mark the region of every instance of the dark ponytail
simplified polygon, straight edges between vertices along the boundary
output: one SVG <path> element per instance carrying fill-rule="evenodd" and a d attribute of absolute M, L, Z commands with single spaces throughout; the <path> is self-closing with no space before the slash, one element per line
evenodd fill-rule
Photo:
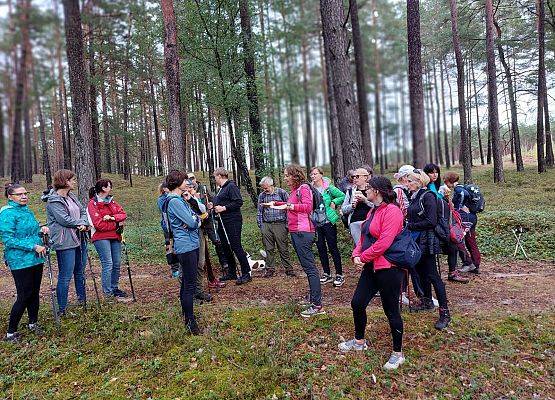
<path fill-rule="evenodd" d="M 22 186 L 20 184 L 16 183 L 6 183 L 4 189 L 5 187 L 5 197 L 8 198 L 8 196 L 13 194 L 14 193 L 16 189 L 22 188 Z"/>
<path fill-rule="evenodd" d="M 107 179 L 100 179 L 96 182 L 95 186 L 90 188 L 89 191 L 89 199 L 91 199 L 96 195 L 102 192 L 104 187 L 113 186 L 111 180 Z"/>
<path fill-rule="evenodd" d="M 383 199 L 386 204 L 396 204 L 396 195 L 393 189 L 391 182 L 388 178 L 381 176 L 373 176 L 369 181 L 369 185 L 374 189 L 380 193 Z"/>

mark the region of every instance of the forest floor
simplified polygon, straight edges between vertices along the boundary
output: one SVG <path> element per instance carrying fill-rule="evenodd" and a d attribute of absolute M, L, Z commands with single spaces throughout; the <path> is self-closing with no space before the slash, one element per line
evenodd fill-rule
<path fill-rule="evenodd" d="M 531 173 L 518 185 L 498 190 L 491 185 L 479 183 L 488 194 L 488 210 L 481 219 L 488 222 L 480 240 L 486 257 L 479 276 L 473 276 L 469 284 L 446 283 L 453 320 L 447 331 L 439 332 L 432 328 L 438 313 L 410 313 L 404 308 L 404 350 L 407 361 L 398 371 L 386 372 L 381 367 L 391 351 L 389 328 L 377 297 L 368 308 L 367 336 L 371 348 L 362 354 L 340 354 L 336 344 L 353 336 L 350 301 L 359 273 L 350 265 L 346 265 L 347 282 L 341 289 L 325 286 L 323 291 L 327 314 L 311 320 L 300 318 L 298 302 L 307 293 L 307 281 L 297 264 L 298 278 L 286 278 L 282 272 L 270 279 L 255 277 L 252 283 L 242 286 L 230 285 L 214 293 L 214 302 L 196 307 L 204 333 L 201 337 L 190 337 L 179 320 L 178 283 L 169 277 L 169 268 L 163 264 L 159 244 L 147 234 L 157 230 L 157 214 L 149 207 L 128 205 L 132 220 L 143 222 L 136 232 L 129 226 L 129 243 L 137 303 L 103 303 L 100 311 L 96 308 L 90 273 L 87 282 L 89 305 L 88 311 L 75 307 L 58 330 L 53 323 L 49 307 L 48 281 L 45 273 L 42 290 L 41 316 L 46 332 L 45 337 L 36 338 L 22 327 L 23 339 L 19 345 L 0 343 L 0 398 L 29 399 L 55 398 L 144 399 L 371 399 L 449 399 L 555 399 L 555 264 L 550 256 L 542 260 L 541 254 L 553 254 L 552 237 L 541 243 L 545 230 L 552 234 L 553 224 L 545 218 L 553 215 L 552 189 L 555 174 L 551 171 L 541 181 Z M 532 260 L 513 259 L 514 238 L 503 236 L 507 226 L 495 225 L 500 219 L 512 225 L 515 200 L 512 190 L 526 190 L 528 185 L 545 187 L 543 195 L 533 191 L 527 195 L 525 204 L 526 217 L 519 221 L 538 231 L 538 241 L 531 230 L 525 243 Z M 12 278 L 6 268 L 0 270 L 0 315 L 7 315 L 15 294 Z M 139 178 L 134 190 L 122 190 L 119 198 L 131 202 L 134 195 L 155 197 L 150 180 Z M 252 221 L 247 217 L 244 238 L 252 254 L 259 247 Z M 122 268 L 122 289 L 129 291 L 128 281 Z M 94 269 L 98 280 L 100 267 L 93 256 Z M 442 273 L 446 279 L 446 262 L 442 260 Z M 40 217 L 42 206 L 35 204 Z"/>

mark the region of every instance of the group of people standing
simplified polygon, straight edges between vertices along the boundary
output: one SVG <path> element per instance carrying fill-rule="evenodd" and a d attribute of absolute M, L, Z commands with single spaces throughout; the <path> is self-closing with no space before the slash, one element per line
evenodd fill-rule
<path fill-rule="evenodd" d="M 391 329 L 393 353 L 383 368 L 394 369 L 404 362 L 402 347 L 403 324 L 399 304 L 402 292 L 408 293 L 408 275 L 419 302 L 412 308 L 417 311 L 434 309 L 432 286 L 436 294 L 440 315 L 434 327 L 440 330 L 448 326 L 451 319 L 444 282 L 438 272 L 437 254 L 448 254 L 449 281 L 467 283 L 467 272 L 479 273 L 480 255 L 476 242 L 476 215 L 467 208 L 470 195 L 456 173 L 447 172 L 441 186 L 440 167 L 430 163 L 422 170 L 404 164 L 395 175 L 395 187 L 387 177 L 374 176 L 371 167 L 363 166 L 352 171 L 336 187 L 318 166 L 310 169 L 310 182 L 300 166 L 293 164 L 284 167 L 283 176 L 289 191 L 275 186 L 272 177 L 264 177 L 260 182 L 261 193 L 258 198 L 257 219 L 266 253 L 265 278 L 276 275 L 276 248 L 288 278 L 296 276 L 288 253 L 291 242 L 308 282 L 308 295 L 301 316 L 308 318 L 323 314 L 322 285 L 331 283 L 335 287 L 341 287 L 346 282 L 338 242 L 338 227 L 342 221 L 353 239 L 352 262 L 361 272 L 351 303 L 355 330 L 354 338 L 339 344 L 340 351 L 365 350 L 366 307 L 378 292 Z M 126 297 L 118 287 L 121 253 L 122 232 L 127 213 L 111 198 L 112 182 L 105 179 L 99 180 L 91 191 L 86 210 L 73 193 L 76 183 L 75 173 L 61 169 L 54 176 L 54 188 L 43 196 L 47 211 L 47 224 L 41 227 L 28 207 L 28 192 L 19 184 L 6 185 L 7 205 L 0 210 L 0 232 L 5 249 L 5 258 L 16 283 L 17 299 L 12 309 L 6 340 L 17 340 L 17 328 L 25 308 L 29 313 L 29 329 L 37 331 L 38 293 L 47 246 L 56 251 L 59 267 L 57 289 L 59 313 L 65 315 L 70 279 L 74 277 L 78 302 L 86 302 L 84 274 L 87 256 L 87 237 L 92 239 L 102 264 L 102 289 L 106 297 Z M 243 202 L 240 191 L 225 169 L 217 168 L 213 175 L 218 191 L 214 196 L 193 175 L 176 170 L 169 172 L 161 186 L 157 204 L 162 216 L 161 223 L 166 241 L 166 255 L 174 277 L 180 278 L 180 301 L 185 325 L 192 334 L 201 334 L 193 309 L 195 301 L 212 301 L 211 295 L 204 291 L 203 276 L 207 276 L 209 288 L 222 288 L 228 280 L 242 286 L 252 281 L 248 257 L 241 243 Z M 387 259 L 386 252 L 400 233 L 406 229 L 420 248 L 422 255 L 413 271 L 402 270 Z M 444 211 L 457 213 L 467 224 L 468 230 L 463 243 L 453 243 L 438 234 Z M 208 242 L 214 243 L 222 273 L 221 278 L 216 277 L 209 255 Z M 315 241 L 322 270 L 317 267 L 313 250 Z M 50 236 L 48 244 L 42 241 L 40 234 Z M 336 273 L 332 276 L 329 253 Z M 456 269 L 459 256 L 463 267 Z"/>
<path fill-rule="evenodd" d="M 127 216 L 122 207 L 114 201 L 111 194 L 112 182 L 106 179 L 99 180 L 89 193 L 90 201 L 85 208 L 74 193 L 77 183 L 76 174 L 69 170 L 63 169 L 55 172 L 53 179 L 53 188 L 47 190 L 41 198 L 46 204 L 47 222 L 41 226 L 28 206 L 30 193 L 20 184 L 12 183 L 5 185 L 5 195 L 8 200 L 7 204 L 0 210 L 0 234 L 4 247 L 4 259 L 13 276 L 17 293 L 16 300 L 11 310 L 8 329 L 5 340 L 14 341 L 19 340 L 18 326 L 26 309 L 29 316 L 28 328 L 33 332 L 41 334 L 42 330 L 38 324 L 39 294 L 43 268 L 48 251 L 55 250 L 58 268 L 56 291 L 58 317 L 64 317 L 68 311 L 68 295 L 70 284 L 73 277 L 78 305 L 86 306 L 85 269 L 87 262 L 88 241 L 92 241 L 98 253 L 102 266 L 101 280 L 103 293 L 106 298 L 124 298 L 128 295 L 118 287 L 120 272 L 122 231 Z"/>

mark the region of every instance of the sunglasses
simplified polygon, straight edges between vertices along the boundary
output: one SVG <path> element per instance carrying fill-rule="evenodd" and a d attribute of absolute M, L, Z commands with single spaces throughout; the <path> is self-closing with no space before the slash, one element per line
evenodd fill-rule
<path fill-rule="evenodd" d="M 423 171 L 419 169 L 415 169 L 414 168 L 413 173 L 417 174 L 421 174 L 422 172 Z"/>
<path fill-rule="evenodd" d="M 365 175 L 353 175 L 352 178 L 357 179 L 360 177 L 368 177 L 369 175 L 367 174 Z"/>

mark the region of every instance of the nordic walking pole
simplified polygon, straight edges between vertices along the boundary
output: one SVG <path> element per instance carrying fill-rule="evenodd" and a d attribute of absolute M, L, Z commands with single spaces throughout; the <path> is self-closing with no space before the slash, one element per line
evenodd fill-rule
<path fill-rule="evenodd" d="M 100 310 L 101 308 L 101 304 L 96 281 L 95 275 L 93 270 L 92 265 L 91 259 L 89 254 L 87 251 L 87 262 L 89 266 L 90 272 L 93 280 L 93 284 L 96 297 L 97 301 L 98 309 Z M 87 233 L 85 232 L 81 232 L 81 240 L 87 242 L 88 238 Z"/>
<path fill-rule="evenodd" d="M 123 252 L 125 257 L 127 268 L 128 275 L 131 289 L 132 297 L 133 301 L 136 302 L 136 298 L 132 278 L 130 263 L 128 253 L 127 247 L 123 234 L 122 235 L 122 240 L 121 242 L 123 246 Z"/>
<path fill-rule="evenodd" d="M 43 234 L 42 237 L 44 245 L 46 249 L 46 257 L 50 288 L 50 294 L 51 306 L 54 319 L 57 327 L 60 327 L 60 318 L 58 313 L 57 300 L 56 289 L 53 283 L 53 276 L 51 260 L 49 234 Z"/>

